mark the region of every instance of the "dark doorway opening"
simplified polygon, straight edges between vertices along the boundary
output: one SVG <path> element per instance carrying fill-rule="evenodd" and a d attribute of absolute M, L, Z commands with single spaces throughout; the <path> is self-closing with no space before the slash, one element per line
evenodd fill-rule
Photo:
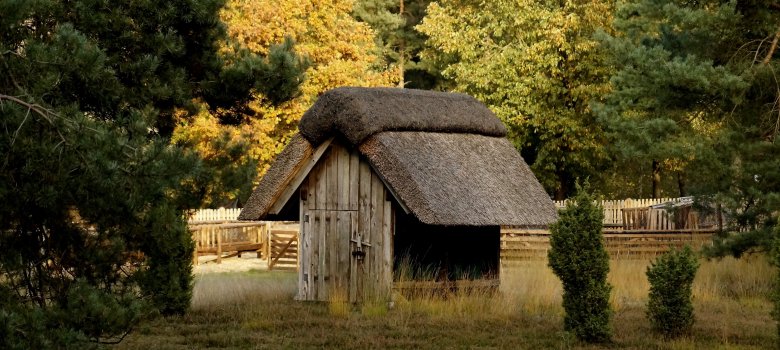
<path fill-rule="evenodd" d="M 441 226 L 424 224 L 415 218 L 397 210 L 394 244 L 394 262 L 395 280 L 425 280 L 446 281 L 484 279 L 494 279 L 498 277 L 500 254 L 500 228 L 496 226 L 481 227 L 461 226 Z"/>

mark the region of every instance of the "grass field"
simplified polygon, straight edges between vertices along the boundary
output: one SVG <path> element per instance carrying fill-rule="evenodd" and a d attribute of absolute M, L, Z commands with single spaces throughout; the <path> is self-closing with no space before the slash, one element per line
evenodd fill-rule
<path fill-rule="evenodd" d="M 690 336 L 669 342 L 652 333 L 645 318 L 645 308 L 648 286 L 644 273 L 648 260 L 612 261 L 609 279 L 613 286 L 612 304 L 614 308 L 614 343 L 596 346 L 579 343 L 562 330 L 561 285 L 544 262 L 528 262 L 504 272 L 500 294 L 454 295 L 447 298 L 431 297 L 408 300 L 400 297 L 391 311 L 383 305 L 368 305 L 358 308 L 340 303 L 293 302 L 296 277 L 294 273 L 255 271 L 243 273 L 205 274 L 197 278 L 194 290 L 192 311 L 184 316 L 156 320 L 141 324 L 117 349 L 181 349 L 204 348 L 296 349 L 305 348 L 371 349 L 379 348 L 468 349 L 609 348 L 652 349 L 744 349 L 773 348 L 776 342 L 775 324 L 769 315 L 772 307 L 769 297 L 773 285 L 775 271 L 762 256 L 738 260 L 703 261 L 695 283 L 694 300 L 697 321 Z"/>

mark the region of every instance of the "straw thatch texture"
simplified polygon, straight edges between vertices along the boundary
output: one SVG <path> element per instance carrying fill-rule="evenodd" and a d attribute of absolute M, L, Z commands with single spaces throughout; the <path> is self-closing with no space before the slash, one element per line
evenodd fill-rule
<path fill-rule="evenodd" d="M 317 145 L 338 133 L 344 137 L 353 145 L 358 145 L 371 135 L 385 131 L 418 131 L 477 134 L 502 137 L 506 135 L 505 127 L 486 106 L 470 96 L 462 94 L 395 88 L 368 88 L 344 87 L 331 90 L 323 94 L 301 119 L 299 126 L 300 133 L 311 143 Z"/>
<path fill-rule="evenodd" d="M 497 225 L 537 227 L 545 227 L 557 219 L 555 206 L 522 158 L 507 139 L 480 135 L 419 132 L 382 132 L 371 137 L 360 146 L 360 150 L 412 214 L 425 224 L 480 226 Z"/>
<path fill-rule="evenodd" d="M 282 192 L 294 174 L 309 157 L 313 152 L 313 148 L 311 144 L 299 134 L 295 134 L 287 146 L 277 157 L 249 198 L 238 218 L 240 220 L 257 220 L 266 215 L 273 204 L 274 199 Z"/>

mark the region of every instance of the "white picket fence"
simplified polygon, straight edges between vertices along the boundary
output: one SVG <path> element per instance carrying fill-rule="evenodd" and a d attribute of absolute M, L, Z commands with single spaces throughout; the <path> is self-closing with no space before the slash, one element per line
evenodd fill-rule
<path fill-rule="evenodd" d="M 613 200 L 602 200 L 600 203 L 604 210 L 604 225 L 617 226 L 623 224 L 623 220 L 622 209 L 627 208 L 635 208 L 648 207 L 652 205 L 660 204 L 678 200 L 678 198 L 659 198 L 655 199 L 635 199 Z M 564 208 L 569 200 L 560 201 L 554 201 L 557 208 L 559 209 Z"/>
<path fill-rule="evenodd" d="M 188 217 L 188 221 L 192 222 L 227 221 L 232 221 L 237 220 L 241 210 L 241 208 L 221 208 L 217 209 L 196 209 L 190 211 L 190 216 Z"/>

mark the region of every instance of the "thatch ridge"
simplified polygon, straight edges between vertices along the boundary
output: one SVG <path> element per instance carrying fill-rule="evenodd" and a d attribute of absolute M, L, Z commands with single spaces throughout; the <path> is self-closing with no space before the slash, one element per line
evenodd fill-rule
<path fill-rule="evenodd" d="M 483 104 L 469 95 L 458 93 L 449 93 L 399 88 L 376 88 L 342 87 L 325 92 L 304 115 L 299 123 L 299 131 L 312 145 L 317 145 L 338 133 L 355 146 L 360 145 L 365 139 L 377 133 L 387 131 L 418 131 L 475 134 L 500 137 L 506 136 L 506 128 L 496 116 Z"/>
<path fill-rule="evenodd" d="M 545 227 L 558 219 L 555 206 L 522 158 L 507 139 L 480 135 L 419 132 L 382 132 L 371 137 L 360 146 L 361 153 L 365 155 L 376 171 L 380 173 L 391 189 L 416 218 L 427 224 L 440 225 L 484 226 L 496 225 L 534 227 Z"/>
<path fill-rule="evenodd" d="M 294 174 L 295 170 L 300 168 L 301 164 L 313 153 L 314 149 L 310 143 L 299 134 L 295 134 L 292 138 L 289 143 L 277 157 L 247 201 L 238 218 L 240 220 L 258 220 L 265 216 L 273 205 L 275 200 L 288 183 Z"/>

